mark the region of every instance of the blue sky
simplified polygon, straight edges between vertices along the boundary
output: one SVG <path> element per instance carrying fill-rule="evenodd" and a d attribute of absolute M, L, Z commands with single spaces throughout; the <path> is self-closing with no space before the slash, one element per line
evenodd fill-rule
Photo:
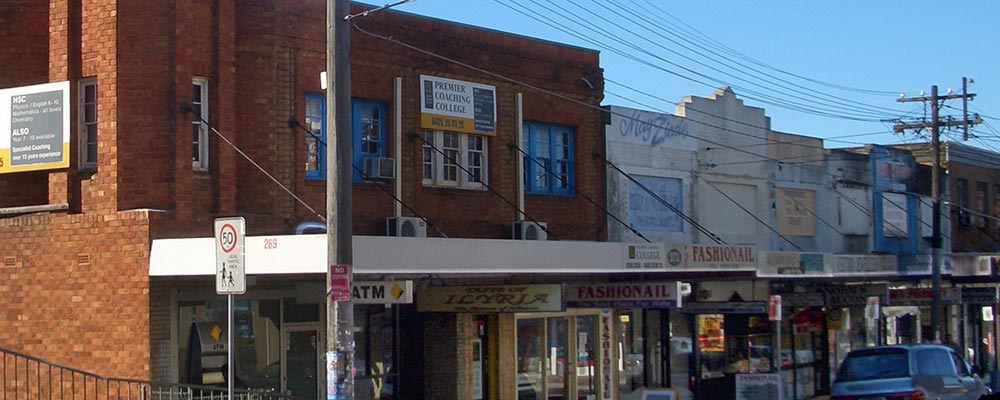
<path fill-rule="evenodd" d="M 775 130 L 827 139 L 826 147 L 844 147 L 867 143 L 889 144 L 927 141 L 928 135 L 892 134 L 892 122 L 878 121 L 903 117 L 908 123 L 924 117 L 923 103 L 897 103 L 899 93 L 917 97 L 937 84 L 942 95 L 950 88 L 960 94 L 963 75 L 973 80 L 968 92 L 978 95 L 969 105 L 970 111 L 985 114 L 984 123 L 972 129 L 975 136 L 967 144 L 1000 152 L 1000 94 L 1000 51 L 993 47 L 1000 37 L 1000 1 L 982 0 L 931 1 L 927 0 L 750 1 L 724 0 L 706 2 L 657 0 L 419 0 L 397 6 L 397 10 L 599 50 L 607 81 L 605 104 L 668 112 L 684 95 L 709 96 L 717 87 L 727 83 L 746 104 L 764 108 Z M 961 118 L 961 100 L 946 102 L 941 114 Z M 943 132 L 943 140 L 961 140 L 961 132 Z"/>

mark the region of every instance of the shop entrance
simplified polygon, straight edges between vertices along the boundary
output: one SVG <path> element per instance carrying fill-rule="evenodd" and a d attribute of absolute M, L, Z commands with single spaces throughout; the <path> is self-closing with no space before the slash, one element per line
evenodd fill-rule
<path fill-rule="evenodd" d="M 693 370 L 695 398 L 704 399 L 736 398 L 736 376 L 742 374 L 765 374 L 773 372 L 772 341 L 771 327 L 766 314 L 752 314 L 715 313 L 693 315 L 696 340 Z"/>
<path fill-rule="evenodd" d="M 318 324 L 312 323 L 288 324 L 283 328 L 282 343 L 283 352 L 282 373 L 282 393 L 288 394 L 298 398 L 308 399 L 317 398 L 320 388 L 320 383 L 317 372 L 322 370 L 319 360 L 320 337 Z"/>
<path fill-rule="evenodd" d="M 569 400 L 587 400 L 596 399 L 602 374 L 599 364 L 599 311 L 550 314 L 525 314 L 517 316 L 517 391 L 519 400 Z"/>

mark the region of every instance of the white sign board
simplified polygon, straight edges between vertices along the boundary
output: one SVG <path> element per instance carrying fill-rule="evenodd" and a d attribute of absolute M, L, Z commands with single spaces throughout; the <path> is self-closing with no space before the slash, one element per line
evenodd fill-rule
<path fill-rule="evenodd" d="M 496 135 L 496 90 L 494 86 L 425 75 L 420 75 L 421 100 L 421 127 L 427 129 L 488 135 Z"/>
<path fill-rule="evenodd" d="M 65 168 L 69 166 L 70 112 L 70 85 L 68 81 L 62 81 L 0 90 L 0 174 L 13 172 L 32 171 Z"/>
<path fill-rule="evenodd" d="M 216 219 L 214 225 L 216 256 L 216 290 L 218 294 L 242 294 L 246 292 L 245 245 L 245 221 L 242 217 Z"/>

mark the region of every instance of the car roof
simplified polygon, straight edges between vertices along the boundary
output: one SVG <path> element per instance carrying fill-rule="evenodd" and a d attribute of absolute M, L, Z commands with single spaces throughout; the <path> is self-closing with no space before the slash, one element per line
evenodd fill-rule
<path fill-rule="evenodd" d="M 896 350 L 901 351 L 905 351 L 921 349 L 940 349 L 950 351 L 952 350 L 947 346 L 939 344 L 898 344 L 896 345 L 888 345 L 868 347 L 853 350 L 849 353 L 873 353 Z"/>

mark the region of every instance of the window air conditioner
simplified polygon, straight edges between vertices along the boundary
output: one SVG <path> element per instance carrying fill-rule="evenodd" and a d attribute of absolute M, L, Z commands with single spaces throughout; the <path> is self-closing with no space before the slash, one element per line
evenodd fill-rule
<path fill-rule="evenodd" d="M 547 240 L 547 231 L 544 229 L 547 228 L 547 224 L 543 222 L 519 221 L 514 221 L 512 228 L 512 237 L 516 240 Z"/>
<path fill-rule="evenodd" d="M 386 220 L 387 236 L 408 237 L 426 237 L 426 223 L 423 219 L 416 217 L 391 217 Z"/>
<path fill-rule="evenodd" d="M 971 225 L 971 215 L 968 211 L 964 210 L 959 210 L 959 223 L 962 225 Z"/>
<path fill-rule="evenodd" d="M 393 158 L 381 157 L 370 157 L 363 159 L 362 170 L 366 179 L 394 179 L 395 163 Z"/>

